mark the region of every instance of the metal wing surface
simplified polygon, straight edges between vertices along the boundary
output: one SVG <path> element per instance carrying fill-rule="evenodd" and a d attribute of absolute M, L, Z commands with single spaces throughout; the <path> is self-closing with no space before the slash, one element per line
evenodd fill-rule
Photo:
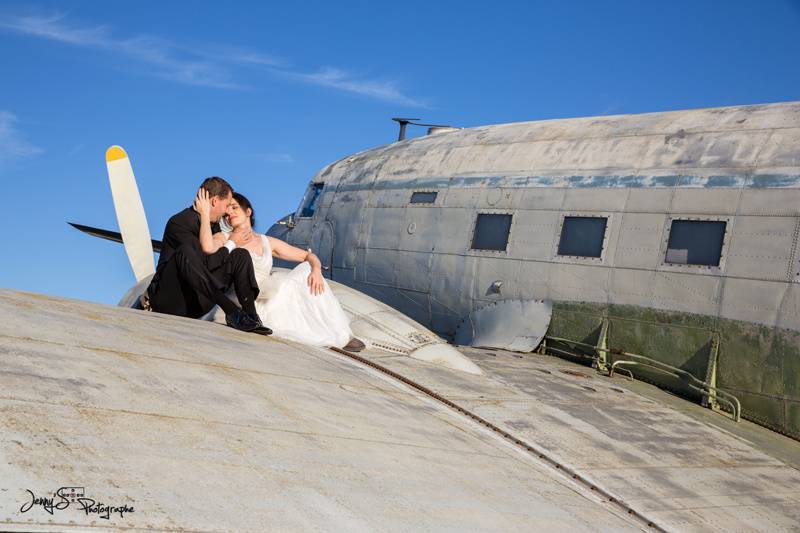
<path fill-rule="evenodd" d="M 16 530 L 84 530 L 90 526 L 111 528 L 258 531 L 272 530 L 381 531 L 498 529 L 636 530 L 640 525 L 569 479 L 456 412 L 371 368 L 329 350 L 305 347 L 238 332 L 217 324 L 2 289 L 0 296 L 2 398 L 0 409 L 0 522 Z M 33 498 L 50 497 L 62 486 L 111 507 L 133 506 L 128 514 L 111 513 L 109 519 L 82 511 L 79 500 L 50 513 L 38 503 L 21 512 Z"/>

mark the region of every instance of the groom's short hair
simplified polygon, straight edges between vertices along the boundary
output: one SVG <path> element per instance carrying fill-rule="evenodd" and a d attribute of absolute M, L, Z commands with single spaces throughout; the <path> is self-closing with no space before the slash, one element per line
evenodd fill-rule
<path fill-rule="evenodd" d="M 233 192 L 232 188 L 228 182 L 222 178 L 215 176 L 205 179 L 201 185 L 201 188 L 205 189 L 209 194 L 210 197 L 226 198 Z"/>

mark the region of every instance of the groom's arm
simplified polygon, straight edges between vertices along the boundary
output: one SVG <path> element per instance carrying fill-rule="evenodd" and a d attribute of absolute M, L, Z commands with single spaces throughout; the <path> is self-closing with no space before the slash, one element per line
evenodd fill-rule
<path fill-rule="evenodd" d="M 169 222 L 164 235 L 169 234 L 177 245 L 184 244 L 189 244 L 195 247 L 202 253 L 202 249 L 200 245 L 199 236 L 200 224 L 199 217 L 190 216 L 173 217 Z M 223 246 L 213 253 L 208 255 L 204 254 L 206 260 L 206 264 L 209 270 L 215 270 L 223 265 L 229 254 L 229 249 Z"/>

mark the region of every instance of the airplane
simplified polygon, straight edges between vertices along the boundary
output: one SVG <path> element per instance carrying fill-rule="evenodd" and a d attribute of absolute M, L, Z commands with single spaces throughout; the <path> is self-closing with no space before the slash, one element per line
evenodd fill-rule
<path fill-rule="evenodd" d="M 429 136 L 370 149 L 329 164 L 313 178 L 299 207 L 267 232 L 300 247 L 310 246 L 322 260 L 330 278 L 383 301 L 456 344 L 533 351 L 545 337 L 541 350 L 584 359 L 602 371 L 622 370 L 800 440 L 800 158 L 800 102 L 779 104 L 530 122 L 464 129 L 434 128 Z"/>
<path fill-rule="evenodd" d="M 100 321 L 97 306 L 3 291 L 0 319 L 15 355 L 33 365 L 39 352 L 74 364 L 72 382 L 64 381 L 64 368 L 41 370 L 43 383 L 57 382 L 77 390 L 85 405 L 56 394 L 53 413 L 31 409 L 3 417 L 2 449 L 17 460 L 0 466 L 0 479 L 43 479 L 47 470 L 32 459 L 56 452 L 71 467 L 123 500 L 125 491 L 104 481 L 101 468 L 113 469 L 113 455 L 94 453 L 101 465 L 89 470 L 47 438 L 37 453 L 30 445 L 40 433 L 71 434 L 80 450 L 126 450 L 133 458 L 113 472 L 128 481 L 156 479 L 131 496 L 147 509 L 142 519 L 133 512 L 102 525 L 164 529 L 418 529 L 793 530 L 800 521 L 800 445 L 800 368 L 796 282 L 800 281 L 800 188 L 800 102 L 516 123 L 462 129 L 433 126 L 428 135 L 366 150 L 330 164 L 312 178 L 297 210 L 276 222 L 266 233 L 317 253 L 329 283 L 368 349 L 360 355 L 305 347 L 134 309 L 154 270 L 153 255 L 160 243 L 151 239 L 127 153 L 113 146 L 106 156 L 120 232 L 75 225 L 84 232 L 123 243 L 138 281 Z M 29 367 L 19 367 L 9 397 L 43 404 L 48 388 L 31 379 Z M 134 420 L 102 445 L 93 435 L 111 420 L 103 402 Z M 56 332 L 31 332 L 25 318 L 45 310 L 56 318 Z M 0 501 L 0 518 L 17 527 L 46 528 Z M 215 497 L 244 512 L 213 513 Z M 174 505 L 176 489 L 191 493 L 188 509 Z M 286 513 L 250 494 L 241 484 L 252 486 Z M 39 433 L 26 430 L 23 414 L 34 420 Z"/>

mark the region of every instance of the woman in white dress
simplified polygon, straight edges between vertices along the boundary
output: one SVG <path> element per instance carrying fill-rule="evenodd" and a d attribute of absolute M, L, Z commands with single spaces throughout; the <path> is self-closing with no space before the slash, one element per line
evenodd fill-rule
<path fill-rule="evenodd" d="M 248 199 L 239 193 L 235 193 L 227 211 L 226 218 L 233 231 L 212 234 L 210 219 L 206 214 L 207 193 L 201 189 L 195 202 L 195 208 L 201 215 L 200 243 L 204 253 L 213 253 L 223 246 L 231 247 L 230 236 L 244 237 L 245 242 L 241 246 L 250 252 L 260 293 L 255 303 L 257 312 L 263 323 L 273 330 L 274 336 L 310 345 L 339 347 L 349 351 L 360 351 L 365 347 L 361 341 L 353 337 L 348 318 L 323 277 L 320 260 L 310 251 L 302 250 L 279 239 L 252 232 L 255 221 L 253 208 Z M 285 276 L 272 275 L 273 256 L 283 260 L 301 263 Z"/>

